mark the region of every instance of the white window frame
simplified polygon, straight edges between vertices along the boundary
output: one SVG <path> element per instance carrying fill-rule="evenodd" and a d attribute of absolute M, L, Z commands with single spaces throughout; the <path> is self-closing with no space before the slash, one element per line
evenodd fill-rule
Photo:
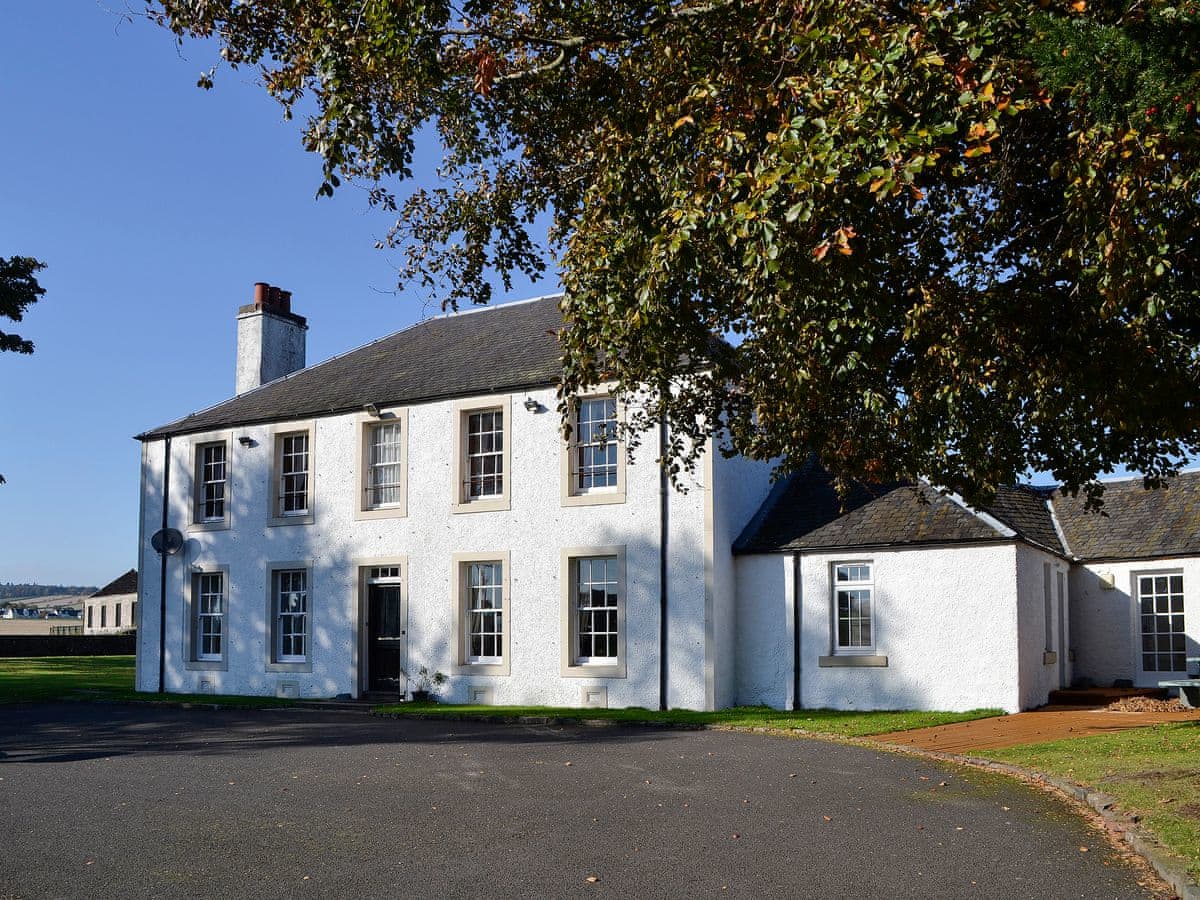
<path fill-rule="evenodd" d="M 313 657 L 312 637 L 314 632 L 313 570 L 311 560 L 298 561 L 274 562 L 269 564 L 267 574 L 267 619 L 269 626 L 267 637 L 267 672 L 311 672 Z M 281 621 L 285 615 L 289 617 L 297 614 L 281 612 L 280 604 L 281 586 L 281 576 L 302 573 L 304 580 L 304 638 L 304 655 L 283 653 Z"/>
<path fill-rule="evenodd" d="M 562 549 L 560 565 L 562 590 L 560 621 L 561 664 L 559 673 L 565 677 L 601 677 L 626 678 L 627 608 L 626 545 L 606 545 L 568 548 Z M 616 586 L 617 594 L 616 617 L 617 657 L 583 658 L 578 654 L 578 576 L 580 559 L 612 558 L 616 564 Z"/>
<path fill-rule="evenodd" d="M 1135 571 L 1131 573 L 1134 628 L 1135 672 L 1142 673 L 1146 676 L 1171 679 L 1185 677 L 1188 671 L 1188 649 L 1186 576 L 1182 568 Z M 1160 596 L 1169 599 L 1176 592 L 1171 589 L 1169 579 L 1180 578 L 1180 610 L 1176 613 L 1169 608 L 1165 613 L 1153 612 L 1152 616 L 1164 615 L 1168 617 L 1180 616 L 1183 630 L 1177 632 L 1172 621 L 1167 632 L 1157 632 L 1157 626 L 1153 637 L 1170 636 L 1179 633 L 1184 635 L 1182 651 L 1171 650 L 1161 651 L 1157 649 L 1150 651 L 1144 649 L 1144 634 L 1142 626 L 1142 590 L 1143 578 L 1152 580 L 1157 578 L 1167 578 L 1168 582 L 1166 593 L 1160 592 L 1152 586 L 1150 599 L 1155 600 Z M 1147 653 L 1154 656 L 1156 665 L 1160 656 L 1181 656 L 1183 660 L 1183 669 L 1145 669 L 1144 664 Z"/>
<path fill-rule="evenodd" d="M 231 525 L 231 474 L 233 461 L 232 442 L 228 433 L 196 435 L 192 439 L 192 515 L 188 527 L 188 531 L 206 531 L 228 529 Z M 205 461 L 206 451 L 219 446 L 224 448 L 224 468 L 222 510 L 221 516 L 208 516 L 205 512 L 205 489 L 210 482 L 207 476 Z"/>
<path fill-rule="evenodd" d="M 511 673 L 511 644 L 512 622 L 510 555 L 508 551 L 489 551 L 476 553 L 453 553 L 452 558 L 452 627 L 456 636 L 455 673 L 506 676 Z M 471 599 L 470 571 L 472 566 L 491 563 L 501 565 L 501 577 L 499 585 L 502 618 L 501 653 L 499 657 L 473 657 L 470 651 Z"/>
<path fill-rule="evenodd" d="M 874 581 L 875 569 L 873 560 L 852 560 L 837 560 L 830 563 L 831 603 L 831 656 L 876 656 L 877 637 L 876 620 L 876 594 Z M 867 591 L 869 608 L 868 614 L 865 619 L 870 632 L 870 642 L 866 644 L 841 643 L 839 590 L 858 591 Z M 867 568 L 867 577 L 843 581 L 838 581 L 838 570 L 842 568 Z M 860 622 L 865 618 L 860 615 L 854 619 Z"/>
<path fill-rule="evenodd" d="M 626 475 L 625 470 L 627 453 L 622 431 L 625 419 L 624 405 L 608 391 L 581 395 L 572 401 L 570 437 L 562 442 L 561 465 L 562 506 L 576 506 L 623 503 L 626 499 Z M 583 404 L 595 401 L 611 401 L 614 406 L 614 433 L 611 440 L 604 442 L 615 446 L 615 485 L 602 487 L 584 487 L 580 485 L 578 457 L 581 447 L 579 417 Z"/>
<path fill-rule="evenodd" d="M 270 507 L 267 524 L 272 526 L 283 525 L 312 524 L 314 520 L 316 484 L 315 424 L 309 422 L 283 425 L 273 429 L 271 435 L 273 458 L 271 477 Z M 284 448 L 287 440 L 302 435 L 306 437 L 307 467 L 305 471 L 305 508 L 287 512 L 283 511 L 285 477 L 296 473 L 284 473 Z"/>
<path fill-rule="evenodd" d="M 184 611 L 185 620 L 183 656 L 186 670 L 228 670 L 228 661 L 231 611 L 230 604 L 230 587 L 229 566 L 203 562 L 194 563 L 186 584 Z M 204 612 L 201 594 L 205 579 L 219 576 L 221 593 L 220 632 L 220 653 L 203 652 L 202 620 L 210 614 Z"/>
<path fill-rule="evenodd" d="M 473 398 L 454 404 L 454 447 L 452 471 L 452 513 L 469 513 L 511 509 L 510 503 L 513 475 L 511 462 L 512 432 L 511 398 L 507 395 Z M 488 412 L 500 412 L 502 419 L 501 436 L 502 448 L 497 454 L 501 470 L 501 491 L 495 494 L 471 497 L 469 483 L 470 469 L 468 439 L 469 420 L 472 415 Z"/>
<path fill-rule="evenodd" d="M 407 514 L 407 498 L 409 423 L 407 408 L 398 407 L 381 410 L 379 416 L 361 414 L 357 419 L 357 426 L 359 453 L 359 499 L 356 505 L 356 519 L 367 519 L 403 517 Z M 399 473 L 398 481 L 389 485 L 395 499 L 385 503 L 378 502 L 373 495 L 373 474 L 377 466 L 373 459 L 374 437 L 375 430 L 382 426 L 393 426 L 399 428 L 398 459 L 386 465 L 396 465 Z"/>

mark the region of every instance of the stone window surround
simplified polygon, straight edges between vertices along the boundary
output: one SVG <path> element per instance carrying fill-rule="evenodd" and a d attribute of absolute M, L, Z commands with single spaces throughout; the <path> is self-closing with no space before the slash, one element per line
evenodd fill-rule
<path fill-rule="evenodd" d="M 185 579 L 182 638 L 182 657 L 187 671 L 228 671 L 231 600 L 230 566 L 208 562 L 197 561 L 192 563 Z M 197 659 L 196 638 L 197 615 L 198 611 L 196 594 L 200 576 L 218 573 L 222 574 L 223 604 L 221 655 L 220 659 Z"/>
<path fill-rule="evenodd" d="M 231 525 L 233 449 L 232 433 L 226 430 L 198 434 L 190 436 L 191 452 L 191 463 L 189 470 L 191 481 L 188 494 L 191 499 L 191 510 L 186 531 L 191 532 L 203 532 L 229 529 Z M 221 443 L 225 444 L 225 473 L 224 516 L 219 520 L 205 521 L 202 516 L 203 499 L 201 495 L 203 480 L 202 470 L 203 447 Z"/>
<path fill-rule="evenodd" d="M 408 407 L 381 408 L 379 417 L 361 412 L 355 419 L 359 460 L 357 484 L 358 501 L 355 505 L 355 519 L 360 520 L 387 518 L 407 517 L 409 425 Z M 401 445 L 400 454 L 401 482 L 399 488 L 400 502 L 385 506 L 370 506 L 367 493 L 370 465 L 371 446 L 368 437 L 372 427 L 381 424 L 399 424 L 401 431 Z"/>
<path fill-rule="evenodd" d="M 511 496 L 513 476 L 511 463 L 512 437 L 511 395 L 490 395 L 456 401 L 453 405 L 452 486 L 451 513 L 473 513 L 511 509 Z M 499 408 L 503 420 L 502 479 L 503 489 L 500 495 L 472 500 L 467 497 L 466 485 L 467 419 L 471 413 L 484 412 Z"/>
<path fill-rule="evenodd" d="M 510 552 L 506 551 L 456 552 L 452 554 L 451 592 L 452 604 L 452 627 L 455 638 L 455 646 L 452 670 L 456 675 L 481 675 L 508 676 L 511 672 L 511 646 L 512 624 Z M 467 623 L 468 584 L 465 574 L 469 563 L 498 562 L 502 565 L 503 631 L 503 647 L 502 660 L 498 663 L 469 662 Z"/>
<path fill-rule="evenodd" d="M 270 471 L 269 506 L 266 524 L 271 526 L 301 525 L 314 523 L 316 500 L 316 465 L 315 442 L 316 426 L 313 419 L 276 425 L 269 429 L 269 446 L 272 454 Z M 307 511 L 302 514 L 283 515 L 279 512 L 280 492 L 282 473 L 282 450 L 283 438 L 300 433 L 308 433 L 307 505 Z"/>
<path fill-rule="evenodd" d="M 626 460 L 627 452 L 625 442 L 619 430 L 617 441 L 617 483 L 614 488 L 605 490 L 580 491 L 575 487 L 573 473 L 573 456 L 575 434 L 573 430 L 571 439 L 561 441 L 560 464 L 561 506 L 583 506 L 609 504 L 620 504 L 626 502 Z M 610 390 L 600 389 L 579 395 L 572 402 L 573 408 L 572 413 L 573 429 L 577 427 L 578 405 L 580 401 L 595 399 L 607 399 L 613 396 Z M 626 406 L 619 398 L 616 402 L 616 416 L 619 429 L 626 422 Z"/>
<path fill-rule="evenodd" d="M 877 652 L 878 641 L 876 621 L 875 561 L 868 558 L 850 558 L 831 561 L 828 565 L 829 581 L 829 620 L 830 624 L 829 641 L 830 654 L 818 656 L 818 668 L 875 668 L 888 667 L 888 657 Z M 864 565 L 870 567 L 870 616 L 872 644 L 868 647 L 858 648 L 837 646 L 837 588 L 836 574 L 837 566 Z"/>
<path fill-rule="evenodd" d="M 266 598 L 265 671 L 269 673 L 287 672 L 312 673 L 314 620 L 315 611 L 314 598 L 313 564 L 311 560 L 271 561 L 266 564 Z M 306 660 L 281 662 L 276 659 L 276 644 L 278 637 L 276 598 L 277 572 L 303 570 L 307 573 L 305 581 L 307 597 L 305 617 L 305 640 Z"/>
<path fill-rule="evenodd" d="M 561 607 L 560 612 L 560 676 L 580 678 L 625 678 L 627 674 L 627 580 L 626 545 L 603 545 L 563 548 L 560 552 Z M 577 575 L 573 564 L 575 560 L 586 557 L 612 557 L 617 559 L 618 602 L 617 607 L 617 634 L 618 650 L 616 662 L 610 664 L 576 663 L 576 615 L 575 600 Z"/>

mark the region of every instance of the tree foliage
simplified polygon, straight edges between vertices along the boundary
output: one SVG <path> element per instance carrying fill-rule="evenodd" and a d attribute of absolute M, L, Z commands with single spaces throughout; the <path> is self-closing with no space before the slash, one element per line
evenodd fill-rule
<path fill-rule="evenodd" d="M 14 256 L 0 259 L 0 316 L 20 323 L 27 308 L 38 300 L 46 292 L 37 282 L 36 273 L 45 268 L 45 264 L 31 257 Z M 28 354 L 35 350 L 32 342 L 17 335 L 0 331 L 0 350 Z"/>
<path fill-rule="evenodd" d="M 1049 471 L 1069 488 L 1094 488 L 1093 476 L 1123 463 L 1161 479 L 1198 450 L 1197 127 L 1199 16 L 1194 3 L 995 0 L 792 0 L 532 0 L 259 0 L 152 0 L 149 13 L 179 37 L 216 37 L 226 65 L 256 67 L 267 90 L 287 108 L 309 113 L 303 139 L 324 161 L 323 194 L 348 177 L 368 182 L 373 201 L 398 214 L 389 243 L 405 251 L 404 281 L 436 290 L 449 305 L 489 300 L 484 272 L 540 274 L 546 246 L 555 254 L 565 287 L 565 396 L 604 380 L 636 395 L 634 430 L 664 416 L 673 426 L 672 466 L 688 465 L 711 432 L 738 451 L 795 465 L 813 451 L 840 476 L 877 479 L 923 476 L 976 500 L 1028 470 Z M 423 129 L 436 130 L 444 149 L 440 185 L 398 196 L 394 185 L 411 176 L 415 141 Z M 532 232 L 543 212 L 553 222 L 548 236 Z"/>
<path fill-rule="evenodd" d="M 44 263 L 29 257 L 14 256 L 0 259 L 0 316 L 20 323 L 27 308 L 38 300 L 45 292 L 36 279 L 36 273 L 45 267 Z M 33 342 L 0 330 L 0 352 L 7 351 L 29 354 L 34 351 Z M 0 474 L 0 484 L 5 484 L 5 478 Z"/>

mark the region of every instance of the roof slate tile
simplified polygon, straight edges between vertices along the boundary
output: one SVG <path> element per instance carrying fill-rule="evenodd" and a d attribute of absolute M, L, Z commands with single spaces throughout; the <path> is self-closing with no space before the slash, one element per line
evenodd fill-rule
<path fill-rule="evenodd" d="M 365 404 L 394 405 L 474 395 L 556 384 L 562 375 L 558 332 L 563 325 L 556 296 L 430 319 L 379 340 L 267 384 L 212 407 L 139 435 L 141 440 L 271 421 L 284 421 L 361 410 Z"/>

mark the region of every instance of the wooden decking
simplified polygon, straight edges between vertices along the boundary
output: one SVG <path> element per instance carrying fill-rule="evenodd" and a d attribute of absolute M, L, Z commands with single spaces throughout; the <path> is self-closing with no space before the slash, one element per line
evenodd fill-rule
<path fill-rule="evenodd" d="M 1177 712 L 1116 712 L 1101 708 L 1083 708 L 1077 705 L 1055 705 L 1028 712 L 942 726 L 876 735 L 872 739 L 917 749 L 966 754 L 977 750 L 1043 742 L 1117 731 L 1166 722 L 1189 721 L 1200 723 L 1200 710 Z"/>

